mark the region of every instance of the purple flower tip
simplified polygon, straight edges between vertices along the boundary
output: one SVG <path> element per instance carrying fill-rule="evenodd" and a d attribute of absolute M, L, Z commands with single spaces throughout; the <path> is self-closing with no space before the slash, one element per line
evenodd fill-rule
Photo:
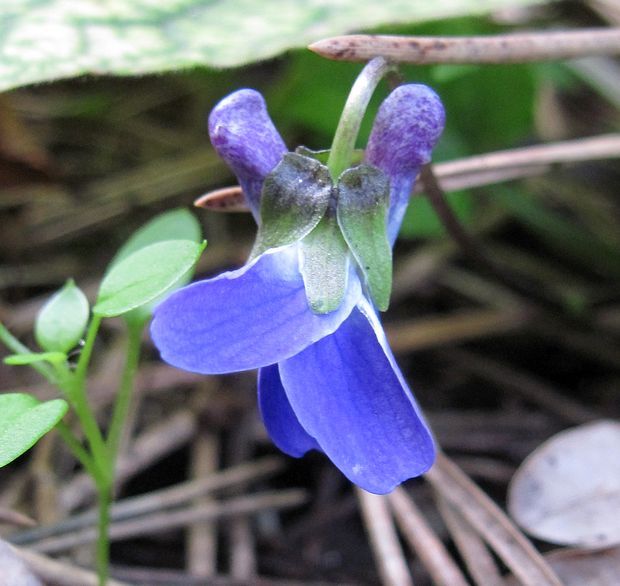
<path fill-rule="evenodd" d="M 443 130 L 445 122 L 445 112 L 439 96 L 429 87 L 419 84 L 407 84 L 396 88 L 382 104 L 376 117 L 366 151 L 366 160 L 378 167 L 391 176 L 409 174 L 430 161 L 431 152 Z"/>
<path fill-rule="evenodd" d="M 266 175 L 271 172 L 287 151 L 285 144 L 270 118 L 263 97 L 257 91 L 250 89 L 242 89 L 231 94 L 220 101 L 211 112 L 208 122 L 209 135 L 214 148 L 231 168 L 237 177 L 256 218 L 259 205 L 262 183 Z"/>

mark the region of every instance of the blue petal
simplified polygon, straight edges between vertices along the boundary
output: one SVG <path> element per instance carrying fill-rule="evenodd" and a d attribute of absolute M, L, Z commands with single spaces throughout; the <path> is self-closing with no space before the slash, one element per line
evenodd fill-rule
<path fill-rule="evenodd" d="M 237 177 L 255 218 L 258 219 L 258 214 L 262 184 L 265 177 L 279 162 L 287 149 L 281 137 L 270 118 L 263 97 L 256 90 L 242 89 L 231 94 L 219 102 L 211 112 L 209 118 L 209 134 L 214 148 L 233 170 Z"/>
<path fill-rule="evenodd" d="M 174 293 L 156 309 L 151 327 L 151 335 L 164 360 L 172 365 L 191 371 L 208 374 L 232 372 L 270 365 L 290 357 L 314 342 L 336 330 L 362 296 L 359 281 L 354 275 L 350 278 L 346 296 L 341 306 L 331 314 L 315 315 L 309 308 L 301 275 L 299 271 L 297 245 L 283 249 L 275 249 L 259 257 L 253 262 L 235 271 L 224 273 L 213 279 L 197 282 Z"/>
<path fill-rule="evenodd" d="M 274 444 L 283 452 L 294 457 L 301 457 L 308 451 L 312 449 L 321 450 L 317 443 L 305 430 L 300 424 L 295 415 L 286 396 L 279 374 L 277 365 L 272 365 L 260 369 L 258 379 L 258 399 L 260 413 L 265 426 Z"/>
<path fill-rule="evenodd" d="M 407 84 L 396 88 L 380 106 L 367 146 L 365 156 L 366 161 L 384 171 L 391 180 L 391 205 L 388 220 L 388 233 L 391 243 L 395 241 L 417 175 L 421 166 L 429 162 L 432 150 L 443 130 L 445 119 L 444 108 L 437 94 L 425 85 L 417 84 Z"/>
<path fill-rule="evenodd" d="M 280 375 L 290 403 L 301 425 L 319 444 L 324 452 L 351 481 L 370 492 L 384 495 L 406 479 L 420 475 L 430 468 L 434 459 L 434 446 L 430 433 L 400 372 L 394 361 L 374 311 L 366 302 L 357 307 L 336 332 L 280 364 Z"/>

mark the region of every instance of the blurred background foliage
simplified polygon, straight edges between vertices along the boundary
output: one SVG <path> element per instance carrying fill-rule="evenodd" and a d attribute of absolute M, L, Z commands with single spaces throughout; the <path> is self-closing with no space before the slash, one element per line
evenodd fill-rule
<path fill-rule="evenodd" d="M 452 242 L 423 194 L 413 198 L 397 245 L 393 304 L 385 319 L 392 344 L 443 446 L 497 495 L 502 495 L 511 470 L 539 443 L 572 420 L 557 404 L 578 402 L 603 415 L 618 416 L 617 387 L 620 380 L 620 242 L 617 161 L 608 160 L 555 169 L 542 176 L 450 193 L 449 200 L 458 216 L 487 252 L 515 277 L 539 293 L 534 300 L 496 280 Z M 46 296 L 72 275 L 92 299 L 96 279 L 128 235 L 156 213 L 190 203 L 205 191 L 234 183 L 234 178 L 209 146 L 205 118 L 218 99 L 243 86 L 263 91 L 272 117 L 290 147 L 328 148 L 348 91 L 362 65 L 328 61 L 302 49 L 281 50 L 269 59 L 226 70 L 201 67 L 138 77 L 86 76 L 16 89 L 0 95 L 0 319 L 27 341 L 36 312 Z M 405 81 L 431 84 L 446 104 L 447 127 L 433 158 L 436 163 L 498 150 L 619 131 L 620 67 L 614 58 L 573 62 L 493 66 L 403 66 Z M 244 458 L 274 450 L 246 416 L 256 419 L 252 379 L 240 375 L 214 384 L 167 370 L 148 380 L 157 394 L 135 417 L 138 431 L 183 407 L 200 404 L 224 446 L 251 437 Z M 531 29 L 618 25 L 604 0 L 581 2 L 495 2 L 504 8 L 480 15 L 482 2 L 435 3 L 461 7 L 458 17 L 408 25 L 401 15 L 399 24 L 369 29 L 374 32 L 431 35 L 475 35 Z M 244 263 L 256 230 L 249 215 L 197 212 L 210 245 L 197 270 L 201 277 Z M 324 534 L 321 551 L 332 548 L 340 554 L 339 562 L 298 563 L 316 576 L 371 583 L 360 535 L 343 526 Z M 322 486 L 329 505 L 343 486 L 316 455 L 290 466 L 290 476 L 276 485 Z M 134 477 L 125 490 L 144 491 L 185 477 L 190 458 L 187 448 L 182 458 L 150 463 L 158 473 Z M 0 364 L 0 390 L 29 389 L 42 398 L 47 393 L 30 374 Z M 158 543 L 163 560 L 139 548 L 123 554 L 128 564 L 142 555 L 152 563 L 180 564 L 181 553 Z M 115 355 L 116 329 L 111 325 L 97 356 L 104 368 Z M 372 101 L 358 144 L 364 146 L 378 105 L 389 89 L 383 84 Z M 249 52 L 242 30 L 225 38 L 229 56 L 238 42 Z M 193 402 L 200 385 L 210 386 L 208 405 Z M 289 30 L 288 48 L 311 34 L 311 26 L 295 35 Z M 94 400 L 106 405 L 105 385 L 94 384 Z M 221 448 L 218 466 L 224 467 L 236 459 Z M 281 564 L 278 575 L 298 577 L 291 565 Z M 260 566 L 274 572 L 278 550 Z M 536 403 L 551 388 L 557 403 Z M 160 367 L 157 355 L 151 354 L 144 370 Z M 52 517 L 72 512 L 69 505 L 47 513 Z M 23 8 L 26 4 L 13 1 L 0 10 Z M 353 21 L 348 30 L 369 30 Z M 462 7 L 476 5 L 475 16 Z M 361 2 L 366 12 L 376 4 Z"/>
<path fill-rule="evenodd" d="M 179 199 L 187 204 L 204 187 L 221 182 L 227 174 L 209 152 L 205 124 L 207 112 L 219 98 L 239 87 L 252 86 L 264 92 L 272 115 L 291 148 L 301 143 L 316 149 L 328 147 L 348 90 L 361 65 L 329 61 L 300 49 L 273 60 L 236 69 L 220 70 L 197 69 L 155 77 L 129 78 L 86 77 L 7 93 L 2 103 L 7 115 L 5 147 L 10 159 L 22 156 L 33 172 L 48 176 L 49 184 L 36 186 L 39 197 L 30 198 L 22 191 L 23 201 L 12 211 L 28 215 L 26 234 L 34 230 L 29 242 L 64 240 L 69 234 L 105 223 L 105 217 L 119 217 L 130 208 L 144 213 L 149 205 L 172 205 Z M 442 97 L 448 114 L 446 130 L 433 158 L 437 162 L 553 139 L 572 137 L 612 129 L 604 97 L 598 97 L 578 70 L 566 63 L 490 66 L 403 66 L 404 79 L 430 84 Z M 586 227 L 583 218 L 570 218 L 549 204 L 549 198 L 524 197 L 522 190 L 510 184 L 501 189 L 511 197 L 483 197 L 490 190 L 461 191 L 448 194 L 452 206 L 466 225 L 476 221 L 482 206 L 503 208 L 543 240 L 555 241 L 577 231 L 591 244 L 587 247 L 569 244 L 568 248 L 586 263 L 617 265 L 612 249 L 618 244 L 613 226 Z M 428 35 L 445 34 L 469 35 L 508 32 L 520 26 L 519 19 L 531 18 L 540 26 L 555 26 L 564 19 L 585 16 L 570 3 L 559 3 L 544 11 L 507 10 L 500 18 L 469 16 L 417 24 L 379 27 L 375 32 Z M 424 197 L 414 197 L 401 231 L 404 238 L 437 238 L 446 236 L 441 225 Z M 162 157 L 173 167 L 175 155 L 181 158 L 173 174 L 162 170 L 157 193 L 150 192 L 149 174 L 156 171 L 147 162 Z M 599 112 L 590 113 L 587 123 L 579 113 L 557 107 L 558 101 L 571 102 L 581 97 L 590 101 Z M 73 198 L 86 198 L 95 208 L 103 206 L 108 212 L 77 212 L 85 226 L 72 226 Z M 363 148 L 377 107 L 388 91 L 384 84 L 376 94 L 364 122 L 359 142 Z M 212 171 L 198 178 L 199 155 L 189 155 L 196 148 L 206 153 L 202 163 Z M 114 181 L 115 172 L 128 171 L 137 184 Z M 28 123 L 14 144 L 10 123 Z M 11 191 L 4 207 L 9 209 L 18 195 Z"/>

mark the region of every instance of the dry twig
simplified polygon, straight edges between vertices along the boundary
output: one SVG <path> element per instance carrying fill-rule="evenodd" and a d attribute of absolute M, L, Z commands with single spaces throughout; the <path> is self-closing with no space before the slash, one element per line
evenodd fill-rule
<path fill-rule="evenodd" d="M 436 586 L 469 586 L 467 581 L 439 538 L 428 523 L 412 499 L 402 487 L 398 487 L 387 497 L 399 527 L 409 545 L 413 548 L 428 571 L 433 581 Z"/>
<path fill-rule="evenodd" d="M 227 525 L 230 548 L 229 554 L 231 573 L 233 578 L 250 583 L 257 573 L 256 544 L 252 526 L 247 517 L 238 517 L 231 520 Z M 229 459 L 232 464 L 239 464 L 251 456 L 251 433 L 252 425 L 251 412 L 246 412 L 237 425 L 231 440 Z M 246 487 L 242 483 L 232 490 L 230 495 L 242 495 Z"/>
<path fill-rule="evenodd" d="M 493 558 L 480 537 L 454 507 L 440 497 L 438 501 L 438 508 L 452 536 L 454 543 L 461 554 L 474 581 L 481 586 L 504 586 L 504 582 Z"/>
<path fill-rule="evenodd" d="M 16 526 L 25 527 L 33 527 L 37 525 L 36 521 L 30 517 L 18 511 L 7 508 L 0 506 L 0 523 L 4 523 Z"/>
<path fill-rule="evenodd" d="M 173 508 L 210 493 L 237 485 L 252 482 L 273 474 L 282 469 L 283 460 L 273 457 L 266 457 L 256 461 L 242 464 L 211 474 L 210 476 L 179 484 L 143 495 L 127 498 L 114 503 L 111 509 L 111 519 L 116 522 L 150 514 L 157 511 Z M 41 527 L 12 536 L 11 541 L 16 544 L 30 544 L 46 538 L 94 526 L 97 521 L 97 510 L 77 514 L 52 526 Z"/>
<path fill-rule="evenodd" d="M 601 415 L 571 398 L 568 392 L 564 393 L 537 379 L 532 375 L 518 371 L 506 365 L 475 353 L 460 349 L 452 349 L 445 355 L 449 359 L 457 363 L 459 367 L 510 391 L 536 404 L 543 409 L 548 411 L 562 420 L 572 424 L 580 424 L 600 419 Z"/>
<path fill-rule="evenodd" d="M 217 525 L 209 522 L 191 525 L 186 536 L 186 568 L 189 573 L 196 576 L 205 578 L 217 573 L 217 554 L 218 550 Z M 191 475 L 195 481 L 206 478 L 217 472 L 218 467 L 220 443 L 218 435 L 201 421 L 196 436 L 192 442 L 190 462 Z M 197 413 L 201 414 L 213 397 L 212 390 L 199 388 L 194 398 L 193 406 Z M 214 502 L 210 495 L 203 495 L 193 501 L 195 506 L 205 505 Z"/>
<path fill-rule="evenodd" d="M 620 157 L 620 134 L 609 134 L 599 136 L 521 148 L 498 151 L 437 164 L 433 168 L 442 191 L 451 191 L 497 183 L 544 173 L 550 170 L 551 166 L 556 165 Z M 197 199 L 195 205 L 212 211 L 231 212 L 249 212 L 240 187 L 234 186 L 209 192 Z M 423 189 L 422 184 L 417 184 L 413 193 L 421 193 Z"/>
<path fill-rule="evenodd" d="M 524 309 L 505 310 L 489 309 L 473 309 L 455 312 L 445 315 L 408 320 L 387 325 L 386 332 L 392 348 L 397 353 L 443 346 L 469 340 L 504 334 L 509 332 L 522 330 L 530 321 L 531 313 Z"/>
<path fill-rule="evenodd" d="M 196 523 L 253 514 L 263 510 L 294 508 L 307 502 L 307 492 L 297 489 L 274 491 L 243 496 L 216 503 L 182 508 L 177 510 L 155 513 L 147 517 L 111 523 L 109 537 L 112 542 L 149 534 L 186 527 Z M 94 542 L 98 536 L 95 528 L 89 528 L 63 536 L 54 537 L 35 543 L 33 549 L 40 552 L 51 553 L 64 551 L 78 545 Z"/>
<path fill-rule="evenodd" d="M 56 586 L 98 586 L 99 582 L 97 575 L 93 572 L 73 566 L 69 564 L 53 560 L 45 556 L 26 549 L 14 548 L 14 550 L 21 559 L 28 564 L 29 568 L 38 576 L 47 583 Z M 131 586 L 128 584 L 117 580 L 109 579 L 106 583 L 107 586 Z"/>
<path fill-rule="evenodd" d="M 413 581 L 397 536 L 393 520 L 389 511 L 386 497 L 369 493 L 356 487 L 357 494 L 364 522 L 382 582 L 386 586 L 413 586 Z"/>
<path fill-rule="evenodd" d="M 596 55 L 611 55 L 620 54 L 620 28 L 599 28 L 567 31 L 543 31 L 484 36 L 448 37 L 395 36 L 389 35 L 348 35 L 324 39 L 310 45 L 309 49 L 324 57 L 337 60 L 365 62 L 380 55 L 393 62 L 419 64 L 457 63 L 462 64 L 494 64 L 557 60 Z"/>
<path fill-rule="evenodd" d="M 440 453 L 434 465 L 425 477 L 440 495 L 464 517 L 496 552 L 525 586 L 562 586 L 560 580 L 527 538 L 521 533 L 495 503 L 486 495 L 453 463 L 445 455 Z"/>
<path fill-rule="evenodd" d="M 167 419 L 150 427 L 136 438 L 129 451 L 121 456 L 118 463 L 116 477 L 116 487 L 119 487 L 158 460 L 189 442 L 195 433 L 197 425 L 194 414 L 188 410 L 181 410 L 172 415 Z M 62 489 L 60 501 L 65 510 L 71 511 L 91 501 L 95 496 L 95 489 L 91 479 L 86 473 L 80 473 Z"/>

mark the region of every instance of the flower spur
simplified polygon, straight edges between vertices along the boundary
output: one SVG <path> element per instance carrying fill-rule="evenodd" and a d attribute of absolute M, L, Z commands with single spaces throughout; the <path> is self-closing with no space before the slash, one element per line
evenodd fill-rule
<path fill-rule="evenodd" d="M 390 350 L 363 276 L 351 262 L 341 298 L 329 312 L 318 313 L 311 308 L 304 279 L 302 246 L 299 242 L 259 251 L 244 267 L 188 286 L 174 293 L 156 309 L 150 333 L 164 360 L 177 367 L 204 374 L 226 373 L 258 368 L 258 394 L 261 417 L 274 443 L 284 452 L 298 458 L 311 449 L 321 450 L 352 482 L 373 493 L 386 494 L 404 480 L 424 473 L 434 461 L 434 445 L 430 432 Z M 444 110 L 435 93 L 424 85 L 411 84 L 397 87 L 380 106 L 365 153 L 365 163 L 379 169 L 389 180 L 389 206 L 387 210 L 387 240 L 393 246 L 419 168 L 430 160 L 431 151 L 444 126 Z M 209 131 L 213 147 L 235 172 L 260 231 L 262 187 L 288 151 L 267 112 L 263 97 L 254 90 L 242 89 L 223 99 L 209 115 Z"/>

